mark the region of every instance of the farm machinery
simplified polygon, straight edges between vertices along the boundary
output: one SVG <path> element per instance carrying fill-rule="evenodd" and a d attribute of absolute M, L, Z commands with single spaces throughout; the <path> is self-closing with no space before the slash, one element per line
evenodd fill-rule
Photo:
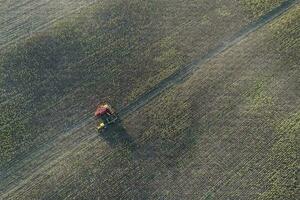
<path fill-rule="evenodd" d="M 100 103 L 97 107 L 97 108 L 94 115 L 97 121 L 97 130 L 100 134 L 102 132 L 117 121 L 118 119 L 118 117 L 116 113 L 111 107 L 108 103 Z"/>

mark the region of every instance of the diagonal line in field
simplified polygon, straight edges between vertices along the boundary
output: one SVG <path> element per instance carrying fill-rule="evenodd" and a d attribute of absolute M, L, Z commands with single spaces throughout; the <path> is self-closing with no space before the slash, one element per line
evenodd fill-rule
<path fill-rule="evenodd" d="M 250 34 L 271 21 L 280 16 L 286 11 L 295 5 L 300 1 L 297 0 L 288 0 L 278 7 L 268 13 L 255 22 L 246 27 L 239 32 L 230 39 L 211 51 L 210 51 L 204 56 L 200 58 L 195 60 L 189 64 L 179 70 L 167 78 L 163 80 L 153 88 L 146 93 L 140 97 L 135 101 L 127 106 L 121 109 L 119 113 L 120 117 L 123 118 L 142 107 L 150 101 L 172 86 L 179 83 L 191 75 L 204 64 L 210 60 L 236 44 L 246 37 Z M 49 145 L 45 145 L 45 148 L 42 148 L 40 153 L 33 157 L 38 157 L 46 152 L 50 149 L 51 151 L 51 143 L 58 141 L 63 138 L 65 138 L 73 134 L 81 128 L 89 124 L 93 121 L 93 117 L 89 117 L 82 120 L 82 122 L 68 131 L 62 136 L 54 139 L 49 142 Z M 1 179 L 4 179 L 9 175 L 5 174 L 0 174 Z"/>
<path fill-rule="evenodd" d="M 220 45 L 216 48 L 210 51 L 204 56 L 191 62 L 190 64 L 180 69 L 173 74 L 167 78 L 163 80 L 151 89 L 151 90 L 144 94 L 135 101 L 122 109 L 119 113 L 121 117 L 125 117 L 130 113 L 138 109 L 146 104 L 165 90 L 171 87 L 172 85 L 180 83 L 181 81 L 191 75 L 204 64 L 210 60 L 236 44 L 246 37 L 250 34 L 271 21 L 276 18 L 280 16 L 286 11 L 300 1 L 296 0 L 287 0 L 280 6 L 274 9 L 262 17 L 257 21 L 249 25 L 236 34 L 227 41 Z"/>

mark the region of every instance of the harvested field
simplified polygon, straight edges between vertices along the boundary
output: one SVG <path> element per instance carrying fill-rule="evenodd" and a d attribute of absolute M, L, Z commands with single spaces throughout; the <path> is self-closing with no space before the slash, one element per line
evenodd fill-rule
<path fill-rule="evenodd" d="M 123 33 L 132 35 L 128 30 L 137 30 L 126 42 L 144 35 L 151 30 L 152 34 L 145 41 L 144 46 L 139 42 L 132 46 L 125 46 L 124 52 L 110 53 L 112 49 L 120 49 L 122 42 L 114 44 L 118 39 L 120 30 L 110 29 L 113 40 L 106 42 L 107 47 L 88 48 L 98 40 L 82 43 L 77 55 L 69 58 L 64 43 L 60 48 L 52 34 L 61 37 L 60 24 L 55 29 L 28 40 L 23 46 L 32 48 L 34 53 L 24 54 L 22 49 L 8 52 L 2 61 L 4 79 L 3 102 L 1 109 L 6 109 L 1 122 L 4 128 L 16 127 L 8 123 L 15 119 L 29 137 L 19 141 L 25 141 L 25 151 L 10 144 L 8 138 L 19 137 L 6 132 L 6 146 L 25 155 L 23 160 L 10 154 L 5 148 L 1 150 L 4 165 L 0 190 L 4 199 L 187 199 L 296 199 L 297 186 L 296 175 L 299 164 L 295 156 L 299 148 L 296 144 L 296 134 L 299 129 L 299 66 L 300 8 L 297 4 L 278 17 L 275 11 L 267 18 L 260 12 L 267 12 L 273 8 L 254 13 L 246 3 L 229 4 L 234 1 L 224 1 L 224 6 L 212 1 L 202 1 L 199 7 L 204 9 L 200 16 L 194 16 L 189 8 L 195 8 L 195 4 L 179 1 L 174 4 L 151 2 L 146 6 L 138 1 L 132 2 L 126 11 L 133 9 L 131 16 L 142 7 L 148 18 L 134 23 L 145 25 L 145 29 L 125 28 Z M 117 108 L 122 108 L 123 124 L 118 124 L 101 137 L 94 132 L 94 124 L 89 117 L 95 103 L 102 98 L 112 101 Z M 159 82 L 179 69 L 191 69 L 186 76 L 175 77 L 172 88 L 167 88 L 157 97 L 146 98 L 142 106 L 129 103 L 154 86 L 163 87 Z M 32 64 L 32 60 L 38 61 L 33 73 L 40 73 L 38 66 L 44 63 L 52 76 L 44 78 L 33 76 L 31 81 L 30 71 L 23 70 L 19 75 L 16 68 L 26 61 Z M 8 113 L 17 106 L 9 104 L 10 95 L 21 95 L 20 103 L 28 102 L 22 109 L 29 115 L 22 119 Z M 55 58 L 65 55 L 64 59 L 52 64 L 42 53 L 62 49 L 51 56 Z M 204 17 L 209 19 L 209 27 L 192 21 Z M 115 3 L 101 9 L 122 9 L 122 4 Z M 78 32 L 70 41 L 92 36 Z M 162 22 L 150 27 L 148 21 L 156 21 L 159 15 Z M 93 33 L 98 36 L 102 34 L 105 42 L 107 33 Z M 55 111 L 49 111 L 49 104 L 55 106 Z M 92 67 L 81 69 L 78 64 Z M 192 62 L 191 68 L 181 68 Z M 47 147 L 42 144 L 52 138 Z M 258 19 L 257 23 L 248 26 L 252 21 Z M 175 12 L 165 12 L 172 9 L 180 9 Z M 36 52 L 41 52 L 36 58 L 32 59 Z M 23 55 L 18 59 L 12 59 L 16 55 Z M 153 11 L 147 12 L 151 3 Z M 48 49 L 41 49 L 46 42 Z M 90 94 L 95 90 L 102 94 Z M 212 31 L 218 29 L 223 30 L 231 26 L 225 31 Z M 33 129 L 25 129 L 27 124 Z M 220 18 L 216 17 L 216 13 L 220 13 Z M 56 98 L 57 91 L 62 91 Z M 42 90 L 41 83 L 45 86 Z"/>

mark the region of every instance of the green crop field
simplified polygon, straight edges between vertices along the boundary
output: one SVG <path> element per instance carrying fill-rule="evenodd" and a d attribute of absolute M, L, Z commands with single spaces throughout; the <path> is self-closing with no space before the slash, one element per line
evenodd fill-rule
<path fill-rule="evenodd" d="M 213 0 L 175 0 L 125 1 L 117 0 L 98 3 L 55 23 L 49 28 L 13 45 L 9 45 L 0 55 L 1 96 L 0 135 L 0 197 L 5 199 L 296 199 L 298 190 L 297 175 L 299 164 L 297 157 L 299 150 L 296 139 L 300 126 L 299 72 L 300 68 L 300 5 L 296 4 L 276 18 L 259 28 L 259 22 L 263 20 L 284 1 L 230 0 L 221 1 Z M 140 108 L 128 114 L 115 126 L 101 137 L 95 132 L 95 123 L 90 118 L 99 100 L 109 101 L 118 110 L 130 105 L 147 91 L 160 86 L 161 81 L 193 62 L 193 71 L 189 72 L 190 76 L 176 82 Z M 242 34 L 240 41 L 234 40 Z"/>
<path fill-rule="evenodd" d="M 76 13 L 80 12 L 80 9 L 89 6 L 94 3 L 99 2 L 98 0 L 79 0 L 75 1 L 69 0 L 21 0 L 1 0 L 0 5 L 0 48 L 5 49 L 8 45 L 12 44 L 16 41 L 19 41 L 35 33 L 35 32 L 45 30 L 55 22 L 63 18 L 67 18 L 69 14 L 76 12 Z"/>
<path fill-rule="evenodd" d="M 182 194 L 180 190 L 187 191 L 192 199 L 198 199 L 199 194 L 205 199 L 296 199 L 297 186 L 296 175 L 299 164 L 295 158 L 300 149 L 296 142 L 296 135 L 299 130 L 299 86 L 300 70 L 299 66 L 300 8 L 299 6 L 258 32 L 251 35 L 244 41 L 222 54 L 205 65 L 189 79 L 152 102 L 136 114 L 132 115 L 124 124 L 129 124 L 127 131 L 132 134 L 137 135 L 142 146 L 158 143 L 163 144 L 152 147 L 161 158 L 157 157 L 159 163 L 162 159 L 161 165 L 166 165 L 166 161 L 175 162 L 176 175 L 168 177 L 168 170 L 165 171 L 165 177 L 157 189 L 161 195 L 167 189 L 169 199 L 183 199 L 186 194 Z M 153 106 L 157 105 L 160 111 L 153 115 L 147 113 L 154 113 Z M 143 124 L 139 129 L 138 124 Z"/>
<path fill-rule="evenodd" d="M 285 1 L 283 0 L 236 0 L 240 2 L 244 5 L 244 9 L 245 9 L 252 14 L 253 17 L 259 17 L 263 15 L 267 12 L 272 10 L 274 8 L 278 6 Z"/>
<path fill-rule="evenodd" d="M 126 105 L 155 84 L 192 60 L 202 56 L 251 22 L 255 17 L 245 9 L 245 13 L 241 13 L 245 5 L 229 0 L 219 4 L 207 1 L 191 1 L 187 4 L 181 1 L 151 1 L 145 2 L 135 1 L 125 2 L 121 1 L 103 3 L 87 9 L 80 15 L 75 15 L 72 20 L 67 20 L 56 23 L 50 30 L 37 34 L 16 46 L 10 48 L 2 54 L 0 66 L 2 74 L 1 110 L 5 111 L 1 116 L 1 164 L 11 160 L 15 157 L 48 140 L 76 123 L 89 114 L 101 98 L 111 102 L 118 108 Z M 16 113 L 21 112 L 25 114 L 21 116 Z"/>

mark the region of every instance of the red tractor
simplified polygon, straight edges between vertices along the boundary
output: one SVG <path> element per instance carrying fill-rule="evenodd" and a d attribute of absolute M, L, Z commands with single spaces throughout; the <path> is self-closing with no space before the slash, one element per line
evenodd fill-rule
<path fill-rule="evenodd" d="M 95 117 L 98 121 L 97 129 L 99 133 L 105 130 L 109 126 L 114 123 L 118 120 L 118 116 L 108 103 L 102 103 L 98 105 L 96 110 L 95 113 Z"/>

